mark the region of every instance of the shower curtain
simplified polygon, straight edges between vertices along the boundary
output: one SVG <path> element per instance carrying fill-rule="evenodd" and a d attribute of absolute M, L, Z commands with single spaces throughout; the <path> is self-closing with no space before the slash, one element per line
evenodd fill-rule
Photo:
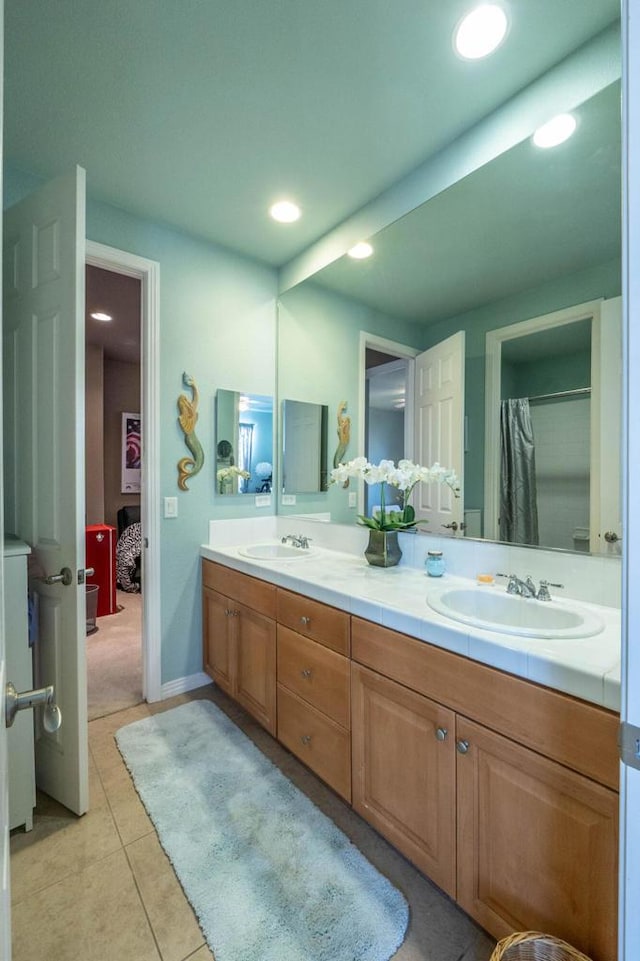
<path fill-rule="evenodd" d="M 500 508 L 500 539 L 507 542 L 534 545 L 539 544 L 537 500 L 535 469 L 535 448 L 533 431 L 528 398 L 503 400 L 501 404 L 501 485 Z"/>

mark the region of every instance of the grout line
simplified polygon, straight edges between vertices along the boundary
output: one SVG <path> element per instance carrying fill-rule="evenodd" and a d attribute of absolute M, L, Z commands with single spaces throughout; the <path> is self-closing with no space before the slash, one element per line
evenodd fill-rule
<path fill-rule="evenodd" d="M 127 850 L 127 846 L 122 846 L 132 878 L 134 884 L 136 889 L 141 906 L 145 916 L 155 945 L 160 959 L 164 959 L 164 955 L 161 949 L 154 929 L 141 891 Z"/>

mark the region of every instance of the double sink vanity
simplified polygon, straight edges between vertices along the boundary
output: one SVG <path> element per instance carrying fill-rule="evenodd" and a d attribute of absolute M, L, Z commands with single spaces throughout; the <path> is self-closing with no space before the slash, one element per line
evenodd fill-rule
<path fill-rule="evenodd" d="M 202 547 L 204 669 L 210 677 L 490 933 L 497 938 L 516 930 L 539 929 L 563 938 L 597 961 L 614 961 L 616 950 L 618 763 L 614 675 L 620 649 L 619 610 L 572 600 L 539 601 L 506 594 L 506 584 L 478 586 L 474 580 L 454 576 L 432 579 L 410 562 L 389 570 L 370 568 L 360 553 L 310 545 L 304 549 L 281 541 L 280 530 L 239 540 L 239 529 Z M 421 538 L 407 536 L 410 549 L 427 551 Z"/>

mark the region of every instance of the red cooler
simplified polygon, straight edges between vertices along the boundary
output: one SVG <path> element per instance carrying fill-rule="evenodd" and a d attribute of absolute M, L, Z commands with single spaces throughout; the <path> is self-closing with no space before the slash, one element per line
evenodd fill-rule
<path fill-rule="evenodd" d="M 86 578 L 87 585 L 99 585 L 97 617 L 116 613 L 116 528 L 102 524 L 86 526 L 86 568 L 93 568 L 95 573 L 91 576 Z"/>

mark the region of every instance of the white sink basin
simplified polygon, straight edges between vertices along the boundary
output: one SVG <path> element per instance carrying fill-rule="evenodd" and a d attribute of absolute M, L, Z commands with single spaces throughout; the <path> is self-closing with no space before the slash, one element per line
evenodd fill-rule
<path fill-rule="evenodd" d="M 468 588 L 452 588 L 431 592 L 427 597 L 427 602 L 435 611 L 462 623 L 497 632 L 545 639 L 556 638 L 580 638 L 592 636 L 603 630 L 603 624 L 598 617 L 589 611 L 579 609 L 563 601 L 544 602 L 512 595 L 488 587 Z"/>
<path fill-rule="evenodd" d="M 243 556 L 253 559 L 262 560 L 288 560 L 308 557 L 313 555 L 314 551 L 308 548 L 299 548 L 289 544 L 275 543 L 264 543 L 238 548 L 238 553 Z"/>

